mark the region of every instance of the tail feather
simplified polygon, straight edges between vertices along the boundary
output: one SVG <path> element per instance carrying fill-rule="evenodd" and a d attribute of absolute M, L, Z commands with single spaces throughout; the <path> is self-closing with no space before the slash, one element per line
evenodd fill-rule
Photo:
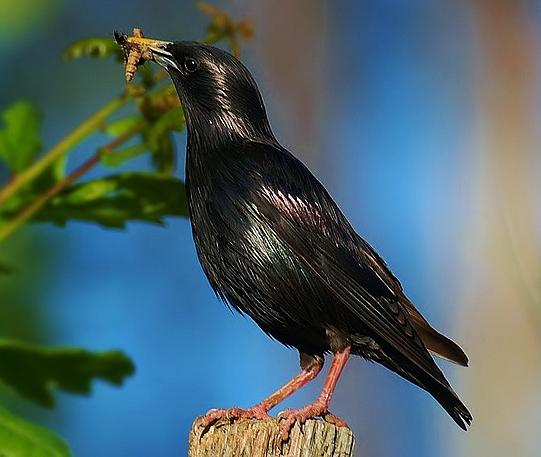
<path fill-rule="evenodd" d="M 451 387 L 446 387 L 442 386 L 441 392 L 437 389 L 428 390 L 433 396 L 461 428 L 466 431 L 469 425 L 471 425 L 473 418 L 470 412 L 452 389 Z"/>
<path fill-rule="evenodd" d="M 403 304 L 407 310 L 414 326 L 429 352 L 439 357 L 463 366 L 468 366 L 469 361 L 467 356 L 464 352 L 456 343 L 433 328 L 408 299 L 404 296 Z M 435 372 L 431 374 L 425 373 L 429 376 L 420 376 L 417 380 L 410 379 L 432 395 L 463 430 L 467 430 L 473 419 L 471 414 L 467 408 L 458 397 L 439 369 L 437 370 L 441 376 L 434 376 Z"/>
<path fill-rule="evenodd" d="M 470 425 L 473 419 L 471 414 L 454 391 L 437 365 L 432 361 L 432 367 L 428 370 L 419 366 L 398 350 L 388 347 L 371 357 L 383 365 L 426 391 L 432 395 L 458 425 L 464 430 Z"/>
<path fill-rule="evenodd" d="M 463 366 L 468 366 L 468 358 L 464 352 L 457 344 L 447 337 L 435 330 L 426 320 L 409 300 L 405 296 L 401 302 L 405 307 L 420 337 L 429 351 L 433 354 L 439 357 Z"/>
<path fill-rule="evenodd" d="M 426 372 L 413 374 L 414 370 L 406 371 L 406 373 L 394 370 L 432 395 L 451 417 L 459 427 L 466 431 L 471 424 L 473 418 L 470 412 L 454 391 L 441 372 L 441 378 L 437 379 L 432 375 Z"/>

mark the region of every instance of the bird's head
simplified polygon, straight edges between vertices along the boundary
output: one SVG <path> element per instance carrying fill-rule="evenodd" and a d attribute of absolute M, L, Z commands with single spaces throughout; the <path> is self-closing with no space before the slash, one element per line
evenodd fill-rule
<path fill-rule="evenodd" d="M 145 39 L 145 44 L 152 52 L 155 62 L 167 70 L 171 77 L 179 95 L 185 114 L 189 136 L 198 141 L 227 141 L 233 139 L 272 139 L 273 135 L 269 125 L 263 101 L 254 79 L 246 67 L 236 58 L 220 48 L 196 42 L 179 41 L 175 42 L 167 42 Z"/>

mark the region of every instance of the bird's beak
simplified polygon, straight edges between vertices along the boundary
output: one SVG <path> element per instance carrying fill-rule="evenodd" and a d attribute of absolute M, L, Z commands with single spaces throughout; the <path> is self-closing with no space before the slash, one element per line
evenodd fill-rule
<path fill-rule="evenodd" d="M 169 66 L 177 69 L 177 65 L 174 61 L 171 53 L 166 49 L 172 42 L 161 41 L 145 37 L 131 36 L 125 37 L 126 46 L 129 48 L 138 48 L 142 54 L 143 58 L 147 60 L 153 60 L 158 64 L 167 70 Z"/>

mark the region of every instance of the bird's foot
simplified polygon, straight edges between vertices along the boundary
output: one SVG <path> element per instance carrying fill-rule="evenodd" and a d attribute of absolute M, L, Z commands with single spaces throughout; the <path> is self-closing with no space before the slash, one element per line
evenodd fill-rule
<path fill-rule="evenodd" d="M 212 409 L 207 412 L 206 415 L 199 419 L 198 426 L 202 428 L 202 434 L 208 430 L 210 426 L 221 420 L 225 420 L 229 422 L 239 419 L 253 419 L 262 420 L 270 417 L 263 405 L 259 404 L 250 408 L 244 409 L 233 407 L 226 409 Z"/>
<path fill-rule="evenodd" d="M 295 422 L 302 424 L 309 419 L 319 417 L 326 421 L 339 427 L 348 427 L 347 423 L 342 419 L 332 414 L 328 411 L 327 406 L 324 401 L 316 400 L 317 401 L 297 410 L 291 409 L 287 409 L 278 414 L 278 418 L 285 421 L 280 428 L 280 436 L 283 441 L 287 440 L 292 427 L 294 426 Z"/>

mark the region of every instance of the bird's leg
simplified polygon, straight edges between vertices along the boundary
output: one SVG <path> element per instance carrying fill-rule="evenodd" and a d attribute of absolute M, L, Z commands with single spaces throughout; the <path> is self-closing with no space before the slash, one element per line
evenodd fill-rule
<path fill-rule="evenodd" d="M 267 412 L 279 403 L 288 397 L 312 380 L 319 374 L 323 366 L 323 359 L 320 357 L 313 357 L 308 365 L 302 367 L 302 371 L 287 383 L 253 408 L 262 408 Z M 303 354 L 301 354 L 301 362 L 303 358 Z"/>
<path fill-rule="evenodd" d="M 310 418 L 320 416 L 325 420 L 338 426 L 343 426 L 347 427 L 347 423 L 329 412 L 328 407 L 335 389 L 337 382 L 344 367 L 350 355 L 351 346 L 348 346 L 340 352 L 335 353 L 333 361 L 322 390 L 316 401 L 297 410 L 288 409 L 280 413 L 280 418 L 285 420 L 280 429 L 280 435 L 283 440 L 287 439 L 290 431 L 295 422 L 303 423 Z"/>
<path fill-rule="evenodd" d="M 244 409 L 236 407 L 225 409 L 211 409 L 198 424 L 204 430 L 217 421 L 221 419 L 236 419 L 240 418 L 255 419 L 265 419 L 269 417 L 268 411 L 302 387 L 315 378 L 321 370 L 323 366 L 323 358 L 318 356 L 310 357 L 309 364 L 303 365 L 303 354 L 301 354 L 301 363 L 302 371 L 282 387 L 261 402 L 250 408 Z"/>

